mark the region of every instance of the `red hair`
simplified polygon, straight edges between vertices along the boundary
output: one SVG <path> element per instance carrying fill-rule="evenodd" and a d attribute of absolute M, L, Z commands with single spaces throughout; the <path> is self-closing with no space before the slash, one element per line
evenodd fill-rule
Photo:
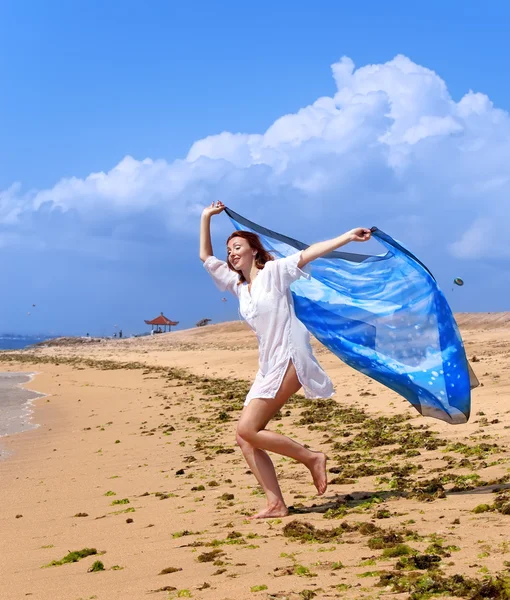
<path fill-rule="evenodd" d="M 267 262 L 275 259 L 264 247 L 258 235 L 251 232 L 239 230 L 232 233 L 226 241 L 226 245 L 232 238 L 239 237 L 248 241 L 249 247 L 257 251 L 255 257 L 255 265 L 258 269 L 262 269 Z M 246 280 L 242 272 L 235 270 L 228 259 L 227 264 L 230 269 L 239 275 L 239 284 L 244 283 Z"/>

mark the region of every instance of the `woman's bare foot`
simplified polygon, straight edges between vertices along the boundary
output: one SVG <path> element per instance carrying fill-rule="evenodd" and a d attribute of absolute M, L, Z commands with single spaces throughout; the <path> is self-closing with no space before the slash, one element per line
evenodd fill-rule
<path fill-rule="evenodd" d="M 288 511 L 287 507 L 283 504 L 279 504 L 271 507 L 267 507 L 258 513 L 247 518 L 250 520 L 258 519 L 269 518 L 283 517 L 288 515 Z"/>
<path fill-rule="evenodd" d="M 314 452 L 313 461 L 308 465 L 307 465 L 312 475 L 314 483 L 317 489 L 318 495 L 322 495 L 326 492 L 327 486 L 327 479 L 326 466 L 327 458 L 325 454 L 321 452 Z"/>

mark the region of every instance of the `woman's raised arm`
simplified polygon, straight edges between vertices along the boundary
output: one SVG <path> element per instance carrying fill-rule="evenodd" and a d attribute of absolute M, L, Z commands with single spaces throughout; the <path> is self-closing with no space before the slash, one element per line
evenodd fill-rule
<path fill-rule="evenodd" d="M 353 241 L 360 242 L 368 241 L 371 237 L 371 233 L 370 229 L 362 228 L 355 228 L 335 238 L 321 242 L 316 243 L 303 250 L 301 254 L 301 258 L 297 266 L 301 268 L 310 262 L 327 254 L 332 251 Z"/>
<path fill-rule="evenodd" d="M 213 201 L 210 206 L 205 208 L 202 213 L 200 229 L 200 258 L 204 263 L 209 256 L 213 256 L 213 251 L 210 232 L 210 220 L 213 215 L 221 213 L 225 208 L 224 204 L 218 200 L 215 204 Z"/>

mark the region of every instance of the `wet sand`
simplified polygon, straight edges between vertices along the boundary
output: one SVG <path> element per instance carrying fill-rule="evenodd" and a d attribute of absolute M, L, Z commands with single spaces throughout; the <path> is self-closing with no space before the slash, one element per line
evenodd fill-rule
<path fill-rule="evenodd" d="M 30 420 L 33 412 L 32 404 L 34 400 L 45 395 L 34 391 L 30 391 L 21 387 L 33 379 L 34 373 L 0 373 L 0 438 L 7 435 L 13 435 L 38 426 Z M 5 457 L 0 440 L 0 461 Z"/>

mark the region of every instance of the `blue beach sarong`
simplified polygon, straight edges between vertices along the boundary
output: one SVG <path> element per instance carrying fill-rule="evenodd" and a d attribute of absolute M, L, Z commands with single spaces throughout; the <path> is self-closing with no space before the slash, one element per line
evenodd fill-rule
<path fill-rule="evenodd" d="M 313 335 L 346 364 L 376 380 L 405 397 L 420 414 L 455 424 L 467 423 L 470 413 L 470 391 L 478 382 L 467 360 L 461 337 L 450 307 L 431 273 L 412 253 L 379 229 L 372 228 L 372 236 L 385 247 L 387 253 L 380 255 L 365 255 L 335 251 L 308 264 L 309 280 L 301 278 L 291 285 L 296 315 Z M 277 259 L 307 248 L 306 244 L 271 231 L 252 222 L 227 208 L 226 212 L 237 230 L 251 231 L 259 235 L 264 246 Z"/>

